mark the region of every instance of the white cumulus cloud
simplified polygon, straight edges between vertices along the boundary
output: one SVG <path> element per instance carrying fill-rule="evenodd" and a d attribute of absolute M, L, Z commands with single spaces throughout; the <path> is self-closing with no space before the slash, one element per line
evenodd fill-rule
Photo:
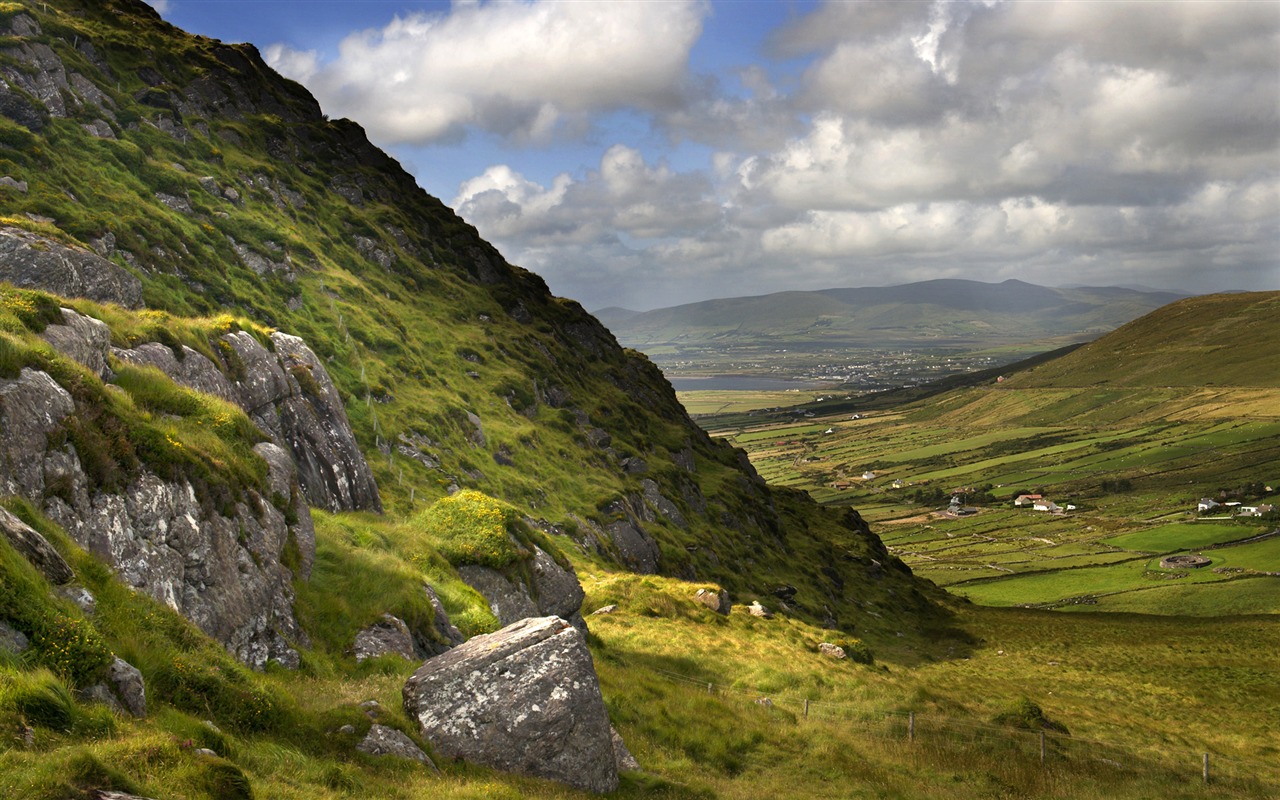
<path fill-rule="evenodd" d="M 271 65 L 308 85 L 329 113 L 357 119 L 380 143 L 422 144 L 460 136 L 470 127 L 486 130 L 520 143 L 545 142 L 562 132 L 578 133 L 590 126 L 590 114 L 632 107 L 653 111 L 680 105 L 690 49 L 700 34 L 706 6 L 691 0 L 607 3 L 548 0 L 525 2 L 501 0 L 487 3 L 457 1 L 446 15 L 417 13 L 399 16 L 383 28 L 353 33 L 341 42 L 337 59 L 327 63 L 278 43 L 265 52 Z"/>

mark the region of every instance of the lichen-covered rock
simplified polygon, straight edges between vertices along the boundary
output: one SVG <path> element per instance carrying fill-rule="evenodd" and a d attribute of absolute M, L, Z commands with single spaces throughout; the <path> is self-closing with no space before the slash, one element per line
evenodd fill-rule
<path fill-rule="evenodd" d="M 63 558 L 41 534 L 24 523 L 4 508 L 0 508 L 0 534 L 26 559 L 54 585 L 66 583 L 74 578 L 74 572 Z"/>
<path fill-rule="evenodd" d="M 390 654 L 398 655 L 407 660 L 413 660 L 419 656 L 415 649 L 411 632 L 404 621 L 390 614 L 383 614 L 379 621 L 359 631 L 355 638 L 352 651 L 357 662 Z"/>
<path fill-rule="evenodd" d="M 101 378 L 108 374 L 107 357 L 110 350 L 110 330 L 102 321 L 78 313 L 71 309 L 62 308 L 63 324 L 48 324 L 40 336 L 56 350 L 79 363 Z"/>
<path fill-rule="evenodd" d="M 688 524 L 683 514 L 675 503 L 662 494 L 657 483 L 651 479 L 645 479 L 641 482 L 644 502 L 679 527 L 686 528 Z"/>
<path fill-rule="evenodd" d="M 274 443 L 290 455 L 302 493 L 308 503 L 330 510 L 381 510 L 381 499 L 370 469 L 356 441 L 337 390 L 321 362 L 300 338 L 277 332 L 272 336 L 273 353 L 246 331 L 225 334 L 220 341 L 226 349 L 225 364 L 218 365 L 200 353 L 183 346 L 181 359 L 169 346 L 149 342 L 128 350 L 117 349 L 112 352 L 123 361 L 156 366 L 181 385 L 214 395 L 240 406 Z M 303 574 L 309 574 L 309 561 Z"/>
<path fill-rule="evenodd" d="M 374 724 L 361 742 L 356 745 L 356 749 L 374 756 L 392 756 L 417 761 L 433 771 L 438 771 L 431 759 L 414 743 L 412 739 L 402 732 L 380 724 Z"/>
<path fill-rule="evenodd" d="M 147 710 L 144 681 L 141 673 L 137 668 L 117 657 L 108 668 L 107 678 L 103 681 L 81 689 L 77 692 L 83 699 L 104 704 L 122 714 L 126 714 L 143 719 L 147 714 Z"/>
<path fill-rule="evenodd" d="M 730 613 L 731 603 L 728 592 L 722 589 L 718 591 L 712 591 L 704 588 L 698 590 L 695 595 L 695 601 L 720 614 L 727 615 Z"/>
<path fill-rule="evenodd" d="M 832 643 L 823 642 L 818 645 L 819 653 L 830 658 L 838 660 L 842 660 L 847 658 L 847 652 L 841 647 Z"/>
<path fill-rule="evenodd" d="M 101 302 L 112 302 L 128 308 L 140 308 L 142 303 L 141 283 L 136 277 L 95 253 L 83 248 L 73 248 L 51 239 L 19 228 L 5 226 L 0 228 L 0 279 L 20 287 L 39 289 L 67 297 L 83 297 Z"/>
<path fill-rule="evenodd" d="M 468 565 L 458 568 L 462 579 L 483 595 L 501 624 L 507 625 L 524 618 L 551 615 L 563 618 L 585 633 L 586 626 L 581 613 L 584 592 L 574 572 L 559 565 L 554 558 L 535 545 L 531 569 L 533 584 L 527 587 L 521 582 L 513 581 L 500 572 L 484 566 Z"/>
<path fill-rule="evenodd" d="M 539 616 L 537 607 L 523 583 L 513 582 L 500 572 L 491 568 L 477 565 L 465 565 L 458 568 L 459 576 L 486 599 L 492 612 L 500 624 L 507 625 L 522 619 Z"/>
<path fill-rule="evenodd" d="M 234 404 L 238 399 L 232 384 L 214 362 L 202 354 L 184 345 L 177 351 L 168 346 L 155 342 L 148 342 L 130 349 L 112 348 L 112 354 L 121 361 L 137 365 L 153 366 L 161 370 L 174 382 L 191 389 L 216 396 Z"/>
<path fill-rule="evenodd" d="M 561 618 L 528 618 L 489 635 L 482 635 L 424 663 L 407 682 L 403 691 L 405 708 L 438 754 L 498 769 L 559 781 L 583 790 L 601 793 L 617 789 L 618 777 L 610 726 L 591 658 L 583 635 Z"/>
<path fill-rule="evenodd" d="M 295 465 L 287 452 L 273 442 L 263 442 L 254 446 L 253 451 L 266 462 L 268 467 L 268 480 L 273 504 L 278 498 L 285 505 L 295 521 L 290 524 L 290 534 L 294 540 L 299 560 L 298 575 L 304 580 L 309 580 L 313 565 L 316 546 L 314 524 L 304 496 L 299 484 Z"/>
<path fill-rule="evenodd" d="M 73 398 L 46 373 L 24 368 L 16 379 L 0 381 L 0 495 L 17 494 L 37 504 L 75 540 L 113 567 L 121 580 L 183 614 L 246 663 L 259 668 L 272 658 L 288 666 L 299 659 L 291 643 L 306 640 L 292 613 L 293 576 L 281 558 L 291 537 L 301 549 L 308 545 L 304 534 L 267 498 L 251 488 L 228 508 L 216 509 L 201 501 L 193 485 L 185 480 L 165 480 L 143 467 L 119 494 L 92 487 L 73 445 L 57 435 L 65 418 L 76 411 Z"/>

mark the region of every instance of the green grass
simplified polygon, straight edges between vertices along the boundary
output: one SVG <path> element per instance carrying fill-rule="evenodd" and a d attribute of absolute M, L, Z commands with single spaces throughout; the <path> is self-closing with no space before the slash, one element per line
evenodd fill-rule
<path fill-rule="evenodd" d="M 1207 523 L 1177 523 L 1101 540 L 1105 544 L 1134 551 L 1164 553 L 1197 548 L 1248 538 L 1262 532 L 1262 528 L 1243 525 Z"/>

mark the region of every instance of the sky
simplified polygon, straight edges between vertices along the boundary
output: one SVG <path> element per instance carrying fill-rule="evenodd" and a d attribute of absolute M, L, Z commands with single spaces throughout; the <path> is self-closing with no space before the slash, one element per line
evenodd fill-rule
<path fill-rule="evenodd" d="M 889 285 L 939 278 L 1016 279 L 1043 285 L 1132 285 L 1191 293 L 1280 289 L 1280 0 L 1147 2 L 1112 0 L 821 2 L 771 0 L 470 0 L 153 0 L 167 21 L 197 34 L 256 44 L 270 65 L 309 88 L 329 116 L 355 119 L 430 192 L 451 206 L 512 262 L 541 274 L 555 292 L 594 310 L 610 306 L 644 310 L 707 299 L 794 290 Z"/>

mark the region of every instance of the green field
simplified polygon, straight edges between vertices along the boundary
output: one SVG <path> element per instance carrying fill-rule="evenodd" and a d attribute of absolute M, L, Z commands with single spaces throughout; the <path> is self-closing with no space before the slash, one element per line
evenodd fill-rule
<path fill-rule="evenodd" d="M 1176 523 L 1103 540 L 1104 544 L 1129 550 L 1157 553 L 1164 553 L 1208 546 L 1243 539 L 1256 534 L 1259 530 L 1232 524 L 1202 523 Z"/>
<path fill-rule="evenodd" d="M 1280 503 L 1280 391 L 1256 387 L 1184 389 L 1157 387 L 1001 387 L 961 389 L 898 408 L 800 419 L 762 413 L 756 421 L 721 433 L 748 452 L 761 475 L 774 484 L 804 489 L 823 503 L 857 507 L 890 549 L 922 576 L 976 602 L 991 605 L 1034 605 L 1162 614 L 1211 615 L 1220 594 L 1222 613 L 1275 613 L 1280 578 L 1259 574 L 1280 571 L 1280 538 L 1219 548 L 1275 529 L 1278 523 L 1254 519 L 1198 521 L 1195 509 L 1199 497 L 1241 490 L 1240 500 Z M 1178 578 L 1162 577 L 1154 555 L 1206 549 L 1212 566 Z M 1012 507 L 1017 493 L 1038 493 L 1073 511 L 1057 515 Z M 958 494 L 981 511 L 959 518 L 945 514 L 948 498 Z"/>

